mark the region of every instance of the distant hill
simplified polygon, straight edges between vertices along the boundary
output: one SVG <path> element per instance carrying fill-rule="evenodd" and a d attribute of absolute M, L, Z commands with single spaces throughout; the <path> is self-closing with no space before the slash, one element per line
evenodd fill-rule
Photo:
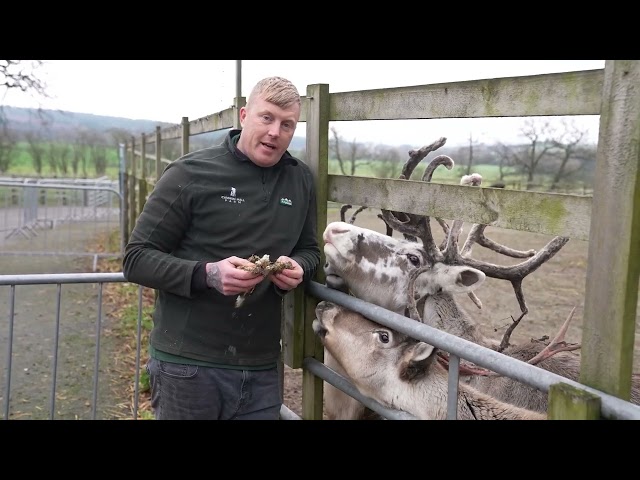
<path fill-rule="evenodd" d="M 56 110 L 25 108 L 6 106 L 2 106 L 2 112 L 10 127 L 19 132 L 27 132 L 35 130 L 43 130 L 48 134 L 56 136 L 62 133 L 77 131 L 83 129 L 100 132 L 106 132 L 112 129 L 120 129 L 128 131 L 134 134 L 148 133 L 154 130 L 156 126 L 166 127 L 174 124 L 143 119 L 132 119 L 120 117 L 105 116 Z"/>
<path fill-rule="evenodd" d="M 0 106 L 2 113 L 10 128 L 20 133 L 25 133 L 37 130 L 46 137 L 58 137 L 64 134 L 76 132 L 82 129 L 104 133 L 114 129 L 125 130 L 133 135 L 153 132 L 157 126 L 164 128 L 176 125 L 175 124 L 145 119 L 134 119 L 55 110 Z M 199 140 L 211 144 L 219 143 L 226 134 L 227 129 L 198 136 Z M 305 136 L 294 136 L 289 151 L 295 151 L 305 149 Z"/>

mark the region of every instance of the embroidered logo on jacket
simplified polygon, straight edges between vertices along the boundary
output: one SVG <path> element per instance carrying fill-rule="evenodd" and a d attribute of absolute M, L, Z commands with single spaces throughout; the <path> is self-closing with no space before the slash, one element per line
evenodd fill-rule
<path fill-rule="evenodd" d="M 285 197 L 284 197 L 280 199 L 280 204 L 283 205 L 288 206 L 292 206 L 292 201 L 289 199 Z"/>
<path fill-rule="evenodd" d="M 235 187 L 231 187 L 229 195 L 224 196 L 226 195 L 221 196 L 221 199 L 226 202 L 231 203 L 240 204 L 238 203 L 243 203 L 245 200 L 242 198 L 237 197 L 237 191 Z"/>

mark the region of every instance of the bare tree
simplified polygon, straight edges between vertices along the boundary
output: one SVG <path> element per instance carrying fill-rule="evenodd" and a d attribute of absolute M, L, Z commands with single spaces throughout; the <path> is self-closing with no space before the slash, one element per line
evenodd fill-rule
<path fill-rule="evenodd" d="M 97 176 L 105 175 L 107 164 L 107 158 L 106 154 L 108 141 L 102 134 L 95 132 L 90 132 L 88 139 L 88 144 L 91 154 L 91 159 Z"/>
<path fill-rule="evenodd" d="M 358 166 L 370 164 L 368 160 L 363 160 L 368 154 L 367 148 L 357 143 L 355 137 L 352 142 L 347 144 L 339 135 L 335 127 L 331 127 L 333 138 L 330 142 L 329 148 L 333 153 L 339 164 L 342 175 L 354 175 Z M 346 165 L 348 165 L 348 169 L 349 173 L 347 173 Z M 343 153 L 343 148 L 347 151 Z"/>
<path fill-rule="evenodd" d="M 92 134 L 85 129 L 76 132 L 76 138 L 73 144 L 73 157 L 71 161 L 73 174 L 77 176 L 79 169 L 81 172 L 83 177 L 88 177 L 87 164 L 87 155 L 91 141 Z"/>
<path fill-rule="evenodd" d="M 516 160 L 517 156 L 513 150 L 513 147 L 506 145 L 500 142 L 497 142 L 495 147 L 497 151 L 495 151 L 498 161 L 499 181 L 504 183 L 507 167 L 511 167 L 517 164 Z"/>
<path fill-rule="evenodd" d="M 49 164 L 54 171 L 59 171 L 64 176 L 68 175 L 69 167 L 69 161 L 70 147 L 66 140 L 64 139 L 59 142 L 50 141 L 48 145 Z"/>
<path fill-rule="evenodd" d="M 377 178 L 394 178 L 399 175 L 402 165 L 402 160 L 399 152 L 397 148 L 378 144 L 370 147 L 369 149 L 371 158 L 372 171 Z"/>
<path fill-rule="evenodd" d="M 44 63 L 40 60 L 31 61 L 21 60 L 0 60 L 0 87 L 6 90 L 13 89 L 18 89 L 24 92 L 32 92 L 42 96 L 47 96 L 46 89 L 46 84 L 38 75 L 36 71 Z"/>
<path fill-rule="evenodd" d="M 28 145 L 28 151 L 31 156 L 34 168 L 39 176 L 42 174 L 43 162 L 44 161 L 45 145 L 41 130 L 36 131 L 30 131 L 25 135 Z"/>
<path fill-rule="evenodd" d="M 2 123 L 0 126 L 0 173 L 3 174 L 8 171 L 10 167 L 16 152 L 17 140 L 17 134 L 10 129 L 6 123 Z"/>
<path fill-rule="evenodd" d="M 527 190 L 533 188 L 536 175 L 546 175 L 551 178 L 550 190 L 557 189 L 561 181 L 577 177 L 582 170 L 588 170 L 595 159 L 595 149 L 589 147 L 584 144 L 588 131 L 579 129 L 574 123 L 564 120 L 553 124 L 548 120 L 527 119 L 521 133 L 530 143 L 510 147 L 498 142 L 496 146 L 496 153 L 499 159 L 500 176 L 503 181 L 504 166 L 511 166 L 517 168 L 524 174 Z"/>
<path fill-rule="evenodd" d="M 18 90 L 25 93 L 29 93 L 44 97 L 48 97 L 46 84 L 39 74 L 38 70 L 44 63 L 40 60 L 34 60 L 30 61 L 24 60 L 0 60 L 0 98 L 4 98 L 7 92 L 11 90 Z M 5 117 L 2 103 L 0 100 L 0 123 L 5 123 Z"/>
<path fill-rule="evenodd" d="M 576 127 L 574 123 L 563 121 L 564 131 L 558 139 L 552 140 L 552 144 L 556 150 L 553 155 L 559 160 L 559 165 L 553 177 L 550 188 L 552 190 L 556 190 L 561 181 L 572 177 L 576 174 L 584 169 L 590 163 L 595 164 L 595 149 L 588 149 L 582 145 L 587 132 Z"/>
<path fill-rule="evenodd" d="M 514 161 L 522 170 L 525 175 L 526 181 L 526 189 L 529 190 L 534 186 L 534 176 L 542 160 L 554 147 L 552 141 L 556 132 L 554 127 L 548 120 L 541 123 L 537 122 L 533 119 L 527 119 L 521 130 L 522 135 L 529 140 L 529 144 L 525 146 L 513 156 Z"/>
<path fill-rule="evenodd" d="M 468 159 L 465 174 L 470 176 L 473 162 L 473 148 L 474 144 L 472 136 L 471 132 L 469 135 L 468 157 Z"/>

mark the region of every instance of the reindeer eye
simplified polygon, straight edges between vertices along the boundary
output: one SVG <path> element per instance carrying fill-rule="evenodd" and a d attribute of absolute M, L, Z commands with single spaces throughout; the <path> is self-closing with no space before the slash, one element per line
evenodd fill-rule
<path fill-rule="evenodd" d="M 406 254 L 407 258 L 412 265 L 416 267 L 419 267 L 420 265 L 420 261 L 419 257 L 413 254 Z"/>
<path fill-rule="evenodd" d="M 390 339 L 389 333 L 385 331 L 377 331 L 378 336 L 381 343 L 385 343 L 383 344 L 389 343 Z"/>

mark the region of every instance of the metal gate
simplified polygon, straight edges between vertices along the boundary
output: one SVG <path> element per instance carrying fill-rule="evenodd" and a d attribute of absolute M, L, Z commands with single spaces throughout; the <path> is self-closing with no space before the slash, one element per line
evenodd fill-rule
<path fill-rule="evenodd" d="M 0 255 L 53 255 L 94 256 L 94 263 L 100 257 L 116 257 L 121 255 L 122 249 L 121 241 L 117 246 L 103 248 L 104 251 L 86 251 L 87 239 L 116 230 L 122 231 L 122 196 L 117 182 L 104 177 L 97 179 L 54 179 L 0 178 Z"/>

